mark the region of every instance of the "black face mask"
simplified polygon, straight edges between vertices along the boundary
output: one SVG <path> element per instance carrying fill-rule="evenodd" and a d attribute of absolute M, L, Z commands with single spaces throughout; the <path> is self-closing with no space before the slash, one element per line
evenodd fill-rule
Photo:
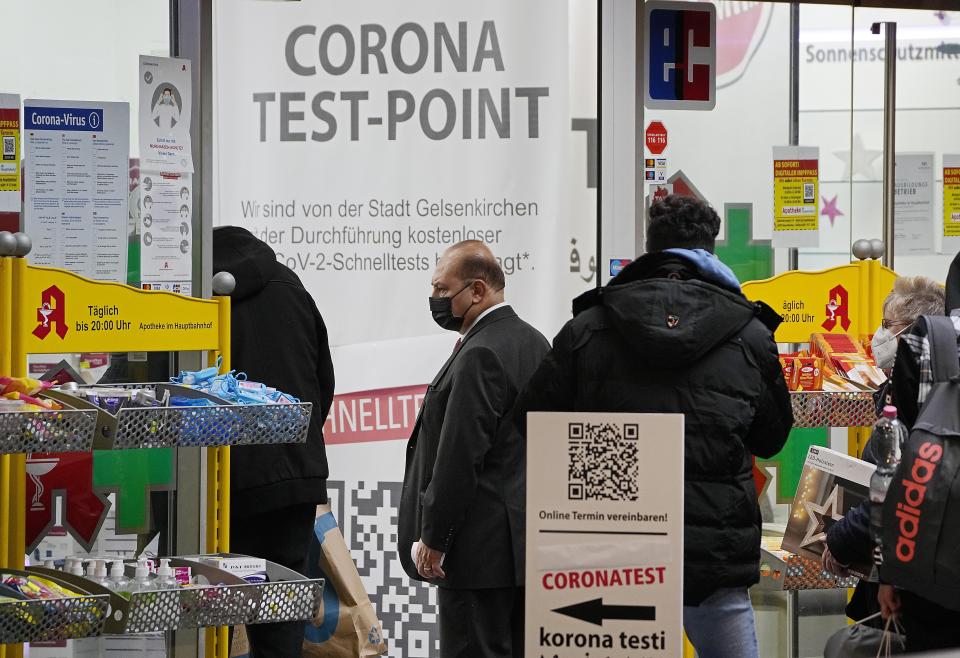
<path fill-rule="evenodd" d="M 452 301 L 465 290 L 471 286 L 474 282 L 470 282 L 462 288 L 459 292 L 452 296 L 444 297 L 430 297 L 429 300 L 430 311 L 435 322 L 444 329 L 452 331 L 460 331 L 463 325 L 464 316 L 454 316 L 452 309 Z M 472 303 L 468 310 L 475 304 Z"/>

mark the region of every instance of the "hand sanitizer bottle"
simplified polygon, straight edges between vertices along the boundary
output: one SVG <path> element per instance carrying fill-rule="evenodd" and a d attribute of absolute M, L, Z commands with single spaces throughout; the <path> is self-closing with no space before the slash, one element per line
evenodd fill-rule
<path fill-rule="evenodd" d="M 140 558 L 137 564 L 134 581 L 131 590 L 132 593 L 139 593 L 157 590 L 152 581 L 148 565 L 145 558 Z"/>
<path fill-rule="evenodd" d="M 130 598 L 132 581 L 124 575 L 124 564 L 122 560 L 117 560 L 112 563 L 110 572 L 108 588 L 126 598 Z"/>
<path fill-rule="evenodd" d="M 110 580 L 109 578 L 105 560 L 96 560 L 93 581 L 99 585 L 110 589 Z"/>
<path fill-rule="evenodd" d="M 157 577 L 153 584 L 157 590 L 162 590 L 177 589 L 179 585 L 170 566 L 169 559 L 161 559 L 157 573 Z"/>

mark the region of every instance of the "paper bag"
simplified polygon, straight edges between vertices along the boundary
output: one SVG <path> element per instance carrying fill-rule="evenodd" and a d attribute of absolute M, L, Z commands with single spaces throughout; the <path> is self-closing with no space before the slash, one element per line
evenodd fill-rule
<path fill-rule="evenodd" d="M 329 505 L 318 506 L 318 513 L 311 542 L 308 572 L 310 578 L 324 577 L 323 604 L 317 617 L 307 625 L 303 653 L 304 658 L 351 658 L 382 655 L 387 651 L 381 626 Z"/>
<path fill-rule="evenodd" d="M 250 650 L 249 641 L 245 630 L 246 626 L 240 625 L 232 628 L 232 636 L 230 648 L 230 658 L 249 658 Z"/>

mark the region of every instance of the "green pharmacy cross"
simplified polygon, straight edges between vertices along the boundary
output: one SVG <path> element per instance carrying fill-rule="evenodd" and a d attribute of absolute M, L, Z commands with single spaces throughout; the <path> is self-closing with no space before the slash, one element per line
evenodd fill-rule
<path fill-rule="evenodd" d="M 100 494 L 116 493 L 116 533 L 121 534 L 141 534 L 149 531 L 150 492 L 155 491 L 173 490 L 175 486 L 174 454 L 172 448 L 109 451 L 94 451 L 93 464 L 93 489 Z"/>
<path fill-rule="evenodd" d="M 717 257 L 732 269 L 741 283 L 765 279 L 773 276 L 773 251 L 769 240 L 754 240 L 752 236 L 753 232 L 753 204 L 729 204 L 724 205 L 726 240 L 716 243 L 716 253 Z"/>

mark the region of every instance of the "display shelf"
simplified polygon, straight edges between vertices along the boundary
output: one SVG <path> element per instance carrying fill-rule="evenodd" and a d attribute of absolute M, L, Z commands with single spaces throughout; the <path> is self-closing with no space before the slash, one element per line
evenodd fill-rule
<path fill-rule="evenodd" d="M 58 641 L 97 636 L 101 634 L 108 614 L 109 596 L 97 595 L 83 590 L 78 592 L 81 596 L 38 600 L 30 599 L 0 603 L 0 644 L 27 642 Z M 30 576 L 29 572 L 3 568 L 2 576 Z M 76 589 L 64 580 L 44 573 L 43 576 L 72 590 Z"/>
<path fill-rule="evenodd" d="M 820 564 L 814 561 L 783 550 L 776 550 L 761 546 L 760 580 L 756 587 L 763 590 L 783 591 L 825 589 L 839 589 L 855 587 L 859 580 L 858 576 L 838 577 L 824 570 Z"/>
<path fill-rule="evenodd" d="M 95 411 L 75 409 L 65 409 L 56 411 L 0 412 L 0 454 L 10 454 L 40 452 L 86 452 L 92 449 L 94 436 L 97 426 L 97 415 Z"/>
<path fill-rule="evenodd" d="M 187 447 L 210 447 L 234 445 L 265 445 L 285 443 L 302 443 L 306 441 L 312 410 L 312 403 L 253 404 L 238 405 L 192 389 L 170 384 L 148 384 L 160 393 L 168 392 L 173 396 L 209 399 L 214 405 L 191 407 L 123 407 L 114 415 L 96 407 L 84 399 L 53 388 L 43 394 L 68 407 L 61 411 L 0 412 L 0 454 L 40 452 L 82 452 L 94 449 L 116 449 Z M 111 386 L 117 388 L 140 388 L 146 385 Z"/>
<path fill-rule="evenodd" d="M 871 392 L 827 392 L 811 391 L 809 392 L 791 392 L 791 399 L 795 428 L 832 427 L 870 427 L 877 421 L 875 401 Z"/>
<path fill-rule="evenodd" d="M 232 574 L 199 562 L 199 556 L 171 558 L 171 566 L 189 566 L 194 574 L 205 577 L 212 585 L 131 594 L 129 600 L 84 578 L 41 568 L 29 568 L 43 577 L 57 576 L 71 588 L 100 594 L 105 601 L 109 600 L 111 613 L 106 622 L 101 624 L 103 633 L 112 635 L 152 633 L 183 629 L 308 620 L 313 619 L 320 607 L 324 580 L 307 578 L 278 564 L 267 562 L 268 583 L 251 584 Z M 127 576 L 133 576 L 133 565 L 127 564 Z"/>
<path fill-rule="evenodd" d="M 170 384 L 156 384 L 158 396 L 168 392 L 171 396 L 208 399 L 214 405 L 193 407 L 122 408 L 115 417 L 116 423 L 102 439 L 112 439 L 112 449 L 184 447 L 209 447 L 235 445 L 263 445 L 283 443 L 302 443 L 306 441 L 312 409 L 311 403 L 237 405 L 191 388 Z"/>
<path fill-rule="evenodd" d="M 231 574 L 199 562 L 199 556 L 171 559 L 171 566 L 190 566 L 194 574 L 202 575 L 212 582 L 233 583 L 225 586 L 195 590 L 183 590 L 201 592 L 205 589 L 216 589 L 225 590 L 223 604 L 218 604 L 210 598 L 198 596 L 198 608 L 186 616 L 191 625 L 200 626 L 271 623 L 313 619 L 320 609 L 324 579 L 311 579 L 273 562 L 267 562 L 268 583 L 250 584 Z M 217 620 L 213 623 L 206 623 L 212 617 L 218 618 L 228 614 L 232 617 L 230 621 Z M 224 553 L 214 555 L 220 557 L 243 557 L 236 554 Z M 216 607 L 221 605 L 225 611 L 216 611 Z"/>

